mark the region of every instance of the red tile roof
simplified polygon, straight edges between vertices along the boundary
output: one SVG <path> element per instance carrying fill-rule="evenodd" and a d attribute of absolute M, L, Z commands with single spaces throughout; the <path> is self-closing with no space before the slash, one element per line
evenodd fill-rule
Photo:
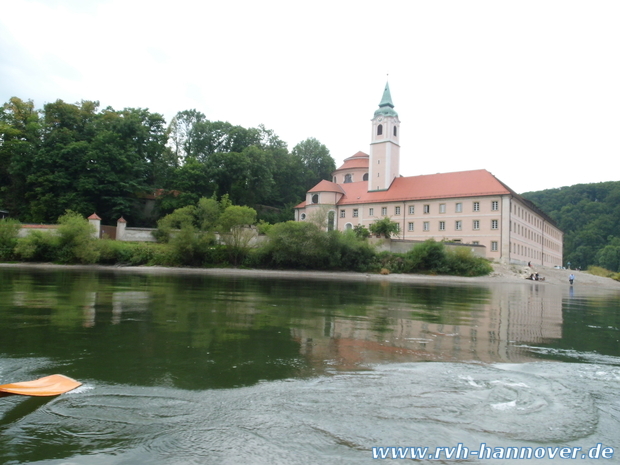
<path fill-rule="evenodd" d="M 338 203 L 339 205 L 352 204 L 431 199 L 511 194 L 511 191 L 486 170 L 469 171 L 396 178 L 388 190 L 368 192 L 368 181 L 363 181 L 338 185 L 344 189 L 345 194 Z"/>
<path fill-rule="evenodd" d="M 335 192 L 339 193 L 344 194 L 345 192 L 341 186 L 342 185 L 325 180 L 323 180 L 307 192 Z"/>
<path fill-rule="evenodd" d="M 337 171 L 345 169 L 360 168 L 368 168 L 369 164 L 369 155 L 364 153 L 360 151 L 354 155 L 344 160 L 344 163 L 337 170 Z"/>

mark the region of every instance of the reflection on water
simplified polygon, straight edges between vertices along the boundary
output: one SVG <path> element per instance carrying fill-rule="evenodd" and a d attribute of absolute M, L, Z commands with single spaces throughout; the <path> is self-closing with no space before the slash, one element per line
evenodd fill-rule
<path fill-rule="evenodd" d="M 620 432 L 620 411 L 615 394 L 620 386 L 620 312 L 618 295 L 585 293 L 538 283 L 495 286 L 455 286 L 377 282 L 345 282 L 125 274 L 109 272 L 44 272 L 0 268 L 0 383 L 60 372 L 85 382 L 77 391 L 52 399 L 32 401 L 14 396 L 0 399 L 0 462 L 66 463 L 72 456 L 77 463 L 370 463 L 370 447 L 386 445 L 518 444 L 603 442 L 613 445 Z"/>

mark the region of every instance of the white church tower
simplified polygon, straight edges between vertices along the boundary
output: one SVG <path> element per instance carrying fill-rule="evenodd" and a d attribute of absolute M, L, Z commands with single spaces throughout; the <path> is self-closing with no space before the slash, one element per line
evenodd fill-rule
<path fill-rule="evenodd" d="M 399 165 L 400 157 L 400 146 L 399 142 L 400 130 L 400 123 L 397 112 L 394 109 L 388 83 L 386 84 L 383 95 L 379 107 L 375 112 L 372 121 L 372 134 L 370 148 L 370 152 L 368 186 L 368 191 L 379 191 L 389 189 L 392 182 L 400 173 Z"/>

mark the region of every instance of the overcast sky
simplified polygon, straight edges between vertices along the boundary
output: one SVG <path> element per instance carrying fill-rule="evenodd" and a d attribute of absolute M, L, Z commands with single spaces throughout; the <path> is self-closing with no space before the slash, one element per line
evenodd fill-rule
<path fill-rule="evenodd" d="M 33 100 L 38 109 L 59 98 L 72 103 L 82 100 L 99 100 L 102 107 L 139 107 L 163 114 L 168 122 L 179 111 L 196 108 L 212 120 L 221 120 L 251 128 L 263 123 L 288 143 L 289 149 L 307 137 L 315 137 L 328 147 L 337 164 L 360 150 L 369 153 L 370 121 L 380 100 L 388 74 L 395 109 L 401 119 L 401 174 L 406 176 L 486 168 L 518 193 L 583 183 L 620 180 L 620 0 L 536 0 L 314 1 L 87 0 L 4 0 L 0 11 L 0 104 L 13 96 Z"/>

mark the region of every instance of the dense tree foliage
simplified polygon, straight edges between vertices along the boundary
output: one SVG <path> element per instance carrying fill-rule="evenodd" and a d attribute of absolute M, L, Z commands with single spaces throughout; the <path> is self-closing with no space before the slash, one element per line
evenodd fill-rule
<path fill-rule="evenodd" d="M 0 108 L 0 207 L 22 222 L 53 222 L 68 209 L 87 216 L 95 212 L 109 225 L 122 215 L 133 225 L 153 226 L 158 218 L 179 208 L 196 204 L 202 198 L 229 196 L 231 203 L 249 206 L 257 210 L 259 218 L 274 222 L 292 219 L 292 207 L 303 198 L 306 191 L 322 179 L 328 179 L 336 167 L 326 147 L 312 137 L 298 144 L 291 152 L 275 133 L 261 125 L 256 128 L 247 128 L 220 121 L 209 121 L 204 114 L 194 109 L 178 112 L 168 126 L 162 115 L 143 109 L 127 108 L 119 112 L 111 108 L 99 109 L 99 102 L 87 101 L 71 104 L 58 100 L 36 110 L 33 102 L 13 97 Z M 145 208 L 148 202 L 156 202 L 154 211 Z"/>
<path fill-rule="evenodd" d="M 604 183 L 582 184 L 566 187 L 526 193 L 522 196 L 532 201 L 550 216 L 564 233 L 564 261 L 574 267 L 586 268 L 592 265 L 598 265 L 615 272 L 620 271 L 620 182 L 602 182 Z"/>

